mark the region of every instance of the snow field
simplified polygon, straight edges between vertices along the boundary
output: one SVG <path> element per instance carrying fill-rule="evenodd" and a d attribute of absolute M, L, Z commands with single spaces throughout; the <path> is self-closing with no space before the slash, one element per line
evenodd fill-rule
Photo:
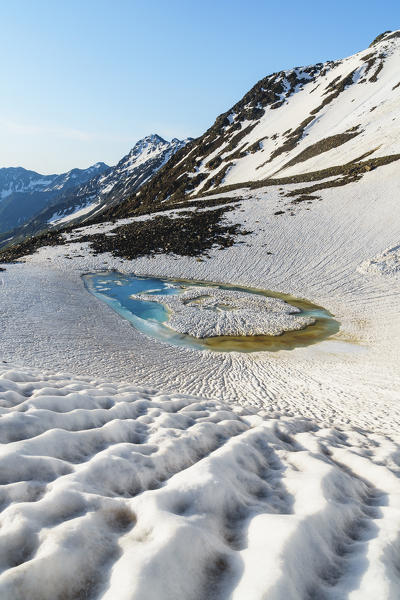
<path fill-rule="evenodd" d="M 31 370 L 0 367 L 1 430 L 0 596 L 5 599 L 55 600 L 79 598 L 160 600 L 180 598 L 285 599 L 313 598 L 390 599 L 400 593 L 398 563 L 400 512 L 399 439 L 355 429 L 320 428 L 310 419 L 294 418 L 268 419 L 265 412 L 184 395 L 162 395 L 155 390 Z"/>
<path fill-rule="evenodd" d="M 319 192 L 323 200 L 294 207 L 277 187 L 262 188 L 256 191 L 240 190 L 235 193 L 242 201 L 225 218 L 253 232 L 224 251 L 212 249 L 204 263 L 193 258 L 166 255 L 127 261 L 104 254 L 92 256 L 87 243 L 70 243 L 66 246 L 45 248 L 26 258 L 26 264 L 6 265 L 6 271 L 0 274 L 0 328 L 2 332 L 1 355 L 5 360 L 40 368 L 50 368 L 85 375 L 154 386 L 168 393 L 180 393 L 217 399 L 221 401 L 251 404 L 274 415 L 307 417 L 326 425 L 356 426 L 386 433 L 400 426 L 399 393 L 399 289 L 394 269 L 378 272 L 359 267 L 386 249 L 398 247 L 398 165 L 393 163 L 365 174 L 362 180 L 337 189 L 331 188 Z M 82 273 L 110 269 L 130 273 L 236 284 L 292 294 L 326 308 L 340 324 L 340 332 L 326 341 L 307 348 L 275 353 L 265 352 L 254 355 L 201 352 L 163 343 L 141 334 L 104 304 L 88 294 L 80 277 Z M 91 226 L 82 232 L 96 233 L 101 226 Z M 101 225 L 110 233 L 117 224 Z M 280 208 L 286 211 L 284 215 L 273 215 Z"/>

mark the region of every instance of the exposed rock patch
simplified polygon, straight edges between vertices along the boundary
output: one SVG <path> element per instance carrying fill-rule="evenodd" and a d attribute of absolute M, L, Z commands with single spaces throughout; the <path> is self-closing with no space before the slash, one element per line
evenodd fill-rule
<path fill-rule="evenodd" d="M 281 170 L 307 160 L 344 144 L 352 139 L 361 133 L 361 131 L 357 131 L 357 126 L 353 130 L 325 138 L 309 146 L 299 154 L 284 165 Z"/>

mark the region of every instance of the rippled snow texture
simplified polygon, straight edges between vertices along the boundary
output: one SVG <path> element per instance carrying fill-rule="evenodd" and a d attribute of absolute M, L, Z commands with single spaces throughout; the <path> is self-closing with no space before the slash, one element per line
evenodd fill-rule
<path fill-rule="evenodd" d="M 399 562 L 400 516 L 399 445 L 392 438 L 359 430 L 320 429 L 309 419 L 268 419 L 264 414 L 210 400 L 181 395 L 163 395 L 154 390 L 81 378 L 4 367 L 0 367 L 0 439 L 2 443 L 0 463 L 0 597 L 4 600 L 54 600 L 84 598 L 111 600 L 210 599 L 259 600 L 340 599 L 379 600 L 400 597 Z"/>

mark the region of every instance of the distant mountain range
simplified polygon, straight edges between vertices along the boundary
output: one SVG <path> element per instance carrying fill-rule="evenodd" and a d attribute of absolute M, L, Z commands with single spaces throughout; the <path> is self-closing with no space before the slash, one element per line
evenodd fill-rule
<path fill-rule="evenodd" d="M 168 142 L 156 134 L 152 134 L 137 142 L 130 152 L 120 160 L 114 168 L 100 162 L 84 170 L 75 169 L 60 175 L 44 175 L 21 168 L 0 168 L 0 241 L 11 237 L 15 238 L 31 235 L 47 227 L 53 227 L 73 221 L 79 221 L 115 204 L 127 195 L 134 193 L 158 171 L 171 157 L 178 150 L 184 146 L 191 139 L 179 140 L 175 138 Z"/>
<path fill-rule="evenodd" d="M 22 225 L 34 215 L 54 201 L 60 196 L 85 183 L 92 178 L 108 171 L 109 167 L 105 163 L 100 162 L 86 169 L 73 169 L 60 175 L 43 175 L 20 167 L 0 168 L 0 233 Z"/>

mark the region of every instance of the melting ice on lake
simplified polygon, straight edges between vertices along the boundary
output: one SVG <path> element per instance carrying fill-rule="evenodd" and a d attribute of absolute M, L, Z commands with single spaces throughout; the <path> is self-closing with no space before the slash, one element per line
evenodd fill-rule
<path fill-rule="evenodd" d="M 287 350 L 316 343 L 339 331 L 339 325 L 328 311 L 308 301 L 272 291 L 215 283 L 128 275 L 113 271 L 83 275 L 84 282 L 90 292 L 106 303 L 142 333 L 168 343 L 202 350 L 247 352 Z"/>

